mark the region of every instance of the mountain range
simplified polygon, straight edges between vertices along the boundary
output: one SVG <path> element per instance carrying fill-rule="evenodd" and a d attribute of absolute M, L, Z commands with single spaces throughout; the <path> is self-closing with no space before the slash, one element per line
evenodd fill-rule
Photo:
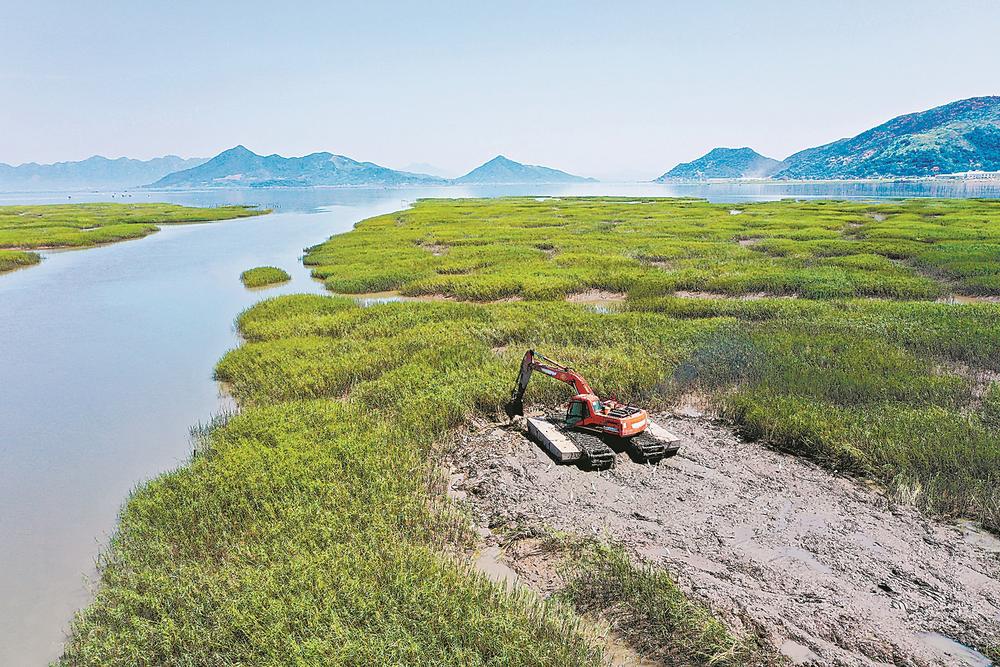
<path fill-rule="evenodd" d="M 325 152 L 319 152 L 300 157 L 287 158 L 279 155 L 260 156 L 241 145 L 222 152 L 206 162 L 194 167 L 166 175 L 147 186 L 153 188 L 259 187 L 289 187 L 367 185 L 413 185 L 446 183 L 445 179 L 433 176 L 393 170 L 370 162 L 359 162 L 350 158 Z"/>
<path fill-rule="evenodd" d="M 1000 171 L 1000 96 L 965 99 L 921 112 L 900 116 L 856 136 L 798 152 L 787 158 L 783 169 L 775 174 L 775 178 L 812 179 L 843 179 L 894 176 L 929 176 L 978 170 L 985 171 Z"/>
<path fill-rule="evenodd" d="M 110 159 L 102 156 L 95 156 L 81 161 L 46 164 L 29 163 L 15 166 L 0 163 L 0 191 L 80 190 L 85 189 L 124 189 L 155 181 L 170 173 L 196 166 L 205 162 L 205 158 L 184 159 L 173 155 L 169 155 L 145 161 L 127 158 Z"/>
<path fill-rule="evenodd" d="M 147 187 L 160 189 L 222 187 L 292 187 L 362 185 L 398 186 L 403 185 L 566 183 L 591 180 L 546 167 L 526 165 L 498 156 L 457 179 L 447 179 L 426 174 L 400 171 L 330 153 L 316 153 L 301 157 L 288 158 L 277 155 L 260 156 L 241 145 L 223 152 L 199 166 L 167 175 Z"/>
<path fill-rule="evenodd" d="M 144 161 L 127 158 L 109 159 L 98 155 L 82 161 L 50 164 L 0 165 L 0 191 L 115 189 L 142 187 L 171 189 L 233 187 L 385 186 L 471 184 L 534 184 L 581 183 L 593 180 L 543 166 L 521 164 L 500 155 L 455 180 L 416 171 L 402 171 L 325 152 L 290 158 L 277 155 L 260 156 L 241 145 L 227 150 L 210 159 L 198 158 L 185 159 L 172 155 Z M 781 162 L 764 156 L 749 148 L 716 148 L 696 160 L 676 165 L 656 181 L 755 178 L 790 179 L 839 179 L 919 177 L 975 171 L 1000 171 L 1000 96 L 969 98 L 924 111 L 897 117 L 857 135 L 795 153 Z"/>
<path fill-rule="evenodd" d="M 920 177 L 976 171 L 1000 171 L 1000 95 L 965 99 L 920 112 L 899 116 L 855 136 L 798 152 L 779 162 L 762 156 L 749 148 L 734 149 L 718 148 L 691 162 L 678 165 L 660 177 L 657 181 L 743 178 L 810 179 L 838 180 L 895 177 Z"/>

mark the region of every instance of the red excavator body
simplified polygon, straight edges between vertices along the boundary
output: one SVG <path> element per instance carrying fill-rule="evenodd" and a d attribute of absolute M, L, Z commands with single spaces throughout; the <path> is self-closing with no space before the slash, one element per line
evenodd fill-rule
<path fill-rule="evenodd" d="M 532 372 L 540 372 L 575 387 L 576 395 L 570 399 L 565 420 L 565 426 L 587 430 L 620 438 L 630 438 L 643 432 L 648 424 L 648 416 L 645 410 L 624 404 L 612 399 L 602 399 L 597 396 L 583 377 L 571 368 L 560 364 L 532 350 L 528 350 L 523 357 L 518 381 L 508 405 L 508 414 L 523 414 L 523 396 Z"/>

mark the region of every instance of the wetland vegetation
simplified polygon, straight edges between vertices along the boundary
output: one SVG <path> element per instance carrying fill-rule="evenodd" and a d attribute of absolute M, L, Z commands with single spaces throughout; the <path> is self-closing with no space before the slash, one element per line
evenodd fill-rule
<path fill-rule="evenodd" d="M 535 347 L 584 369 L 596 390 L 662 408 L 692 394 L 705 398 L 751 437 L 880 483 L 897 499 L 941 516 L 971 518 L 999 532 L 1000 305 L 939 303 L 947 294 L 1000 295 L 1000 248 L 1000 202 L 918 200 L 880 205 L 838 202 L 782 202 L 723 207 L 696 200 L 514 198 L 497 200 L 420 201 L 411 209 L 361 222 L 355 230 L 310 249 L 306 261 L 333 292 L 350 293 L 397 290 L 406 295 L 442 295 L 446 300 L 360 305 L 352 298 L 297 295 L 266 300 L 237 318 L 245 343 L 218 362 L 216 377 L 228 383 L 243 412 L 212 431 L 191 464 L 138 489 L 123 511 L 118 531 L 101 562 L 101 585 L 92 604 L 76 618 L 64 664 L 415 664 L 534 665 L 596 664 L 598 656 L 572 614 L 612 601 L 649 624 L 666 617 L 684 632 L 664 636 L 658 652 L 698 664 L 731 665 L 763 662 L 748 637 L 735 637 L 698 606 L 687 607 L 667 577 L 631 569 L 619 557 L 599 552 L 584 563 L 609 579 L 600 587 L 573 586 L 561 602 L 540 603 L 492 584 L 471 571 L 460 554 L 473 543 L 467 519 L 445 498 L 438 462 L 449 433 L 473 416 L 499 413 L 525 347 Z M 627 295 L 602 311 L 565 299 L 590 290 Z M 558 403 L 564 387 L 539 382 L 528 389 L 530 401 Z M 699 300 L 676 295 L 687 290 L 705 293 Z"/>
<path fill-rule="evenodd" d="M 226 206 L 210 208 L 189 207 L 171 204 L 88 203 L 77 204 L 11 206 L 0 206 L 0 272 L 38 263 L 39 255 L 31 250 L 50 248 L 83 248 L 146 236 L 158 230 L 158 225 L 167 224 L 209 222 L 262 214 L 268 211 L 241 206 Z"/>
<path fill-rule="evenodd" d="M 287 272 L 279 268 L 271 266 L 254 267 L 242 272 L 240 276 L 241 281 L 247 288 L 254 288 L 265 287 L 289 281 L 291 277 Z"/>
<path fill-rule="evenodd" d="M 39 263 L 41 259 L 37 253 L 14 250 L 0 250 L 0 272 L 8 271 Z"/>

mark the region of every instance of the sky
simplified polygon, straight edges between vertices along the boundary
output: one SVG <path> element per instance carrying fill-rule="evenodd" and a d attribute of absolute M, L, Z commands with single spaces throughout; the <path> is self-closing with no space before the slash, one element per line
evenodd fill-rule
<path fill-rule="evenodd" d="M 1000 94 L 1000 1 L 869 1 L 529 2 L 308 2 L 109 0 L 1 0 L 0 5 L 0 162 L 12 164 L 82 159 L 95 154 L 146 159 L 165 154 L 207 157 L 240 143 L 260 154 L 301 155 L 325 150 L 397 168 L 424 162 L 456 176 L 497 154 L 599 178 L 652 178 L 717 146 L 748 146 L 774 158 L 860 132 L 892 117 L 973 96 Z"/>

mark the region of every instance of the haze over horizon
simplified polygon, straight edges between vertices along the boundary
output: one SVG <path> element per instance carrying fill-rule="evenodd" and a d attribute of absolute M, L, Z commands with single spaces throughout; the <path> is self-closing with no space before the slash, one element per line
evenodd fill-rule
<path fill-rule="evenodd" d="M 457 176 L 496 155 L 600 178 L 652 178 L 717 146 L 748 146 L 774 159 L 857 133 L 893 117 L 969 97 L 1000 93 L 1000 71 L 968 64 L 1000 61 L 995 31 L 1000 22 L 1000 4 L 992 2 L 841 2 L 806 7 L 790 1 L 752 7 L 730 1 L 675 8 L 647 1 L 618 7 L 590 1 L 537 7 L 520 1 L 497 8 L 444 2 L 414 8 L 376 1 L 361 8 L 302 2 L 293 11 L 258 2 L 132 4 L 113 0 L 99 12 L 72 2 L 23 3 L 0 8 L 0 92 L 7 103 L 0 108 L 0 163 L 76 161 L 95 155 L 146 159 L 159 156 L 210 157 L 239 143 L 258 153 L 291 156 L 327 151 L 395 168 L 424 163 Z"/>

